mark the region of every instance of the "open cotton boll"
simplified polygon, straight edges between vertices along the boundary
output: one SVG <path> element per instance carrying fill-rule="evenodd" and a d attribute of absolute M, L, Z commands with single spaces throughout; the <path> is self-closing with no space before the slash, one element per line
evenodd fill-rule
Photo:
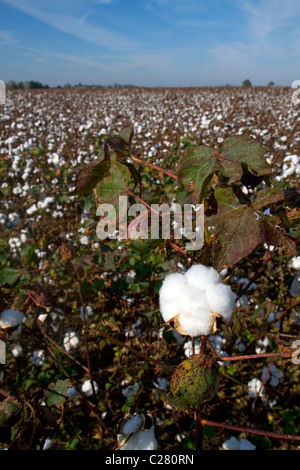
<path fill-rule="evenodd" d="M 202 335 L 208 335 L 212 333 L 214 318 L 207 303 L 205 294 L 187 285 L 185 296 L 181 298 L 179 306 L 180 308 L 180 315 L 178 319 L 180 325 L 185 332 L 192 337 Z"/>
<path fill-rule="evenodd" d="M 139 430 L 132 435 L 127 441 L 119 450 L 157 450 L 157 441 L 155 437 L 155 430 L 154 425 L 148 430 L 146 431 Z"/>
<path fill-rule="evenodd" d="M 246 439 L 242 438 L 240 440 L 233 436 L 232 435 L 229 439 L 224 442 L 223 442 L 222 446 L 224 450 L 255 450 L 256 446 Z"/>
<path fill-rule="evenodd" d="M 25 317 L 24 316 L 22 312 L 16 310 L 10 309 L 6 309 L 1 312 L 0 317 L 0 327 L 3 328 L 7 328 L 16 327 L 23 322 Z"/>
<path fill-rule="evenodd" d="M 229 286 L 222 283 L 217 284 L 213 284 L 207 287 L 206 292 L 205 291 L 207 302 L 211 311 L 222 316 L 225 321 L 229 322 L 231 318 L 232 312 L 235 306 L 235 295 Z"/>
<path fill-rule="evenodd" d="M 194 265 L 186 271 L 185 276 L 186 282 L 192 287 L 206 291 L 207 288 L 213 284 L 219 283 L 223 282 L 219 274 L 214 268 L 205 266 L 201 264 L 197 264 L 199 265 Z"/>
<path fill-rule="evenodd" d="M 123 434 L 128 435 L 137 431 L 138 431 L 143 423 L 143 419 L 142 418 L 139 414 L 135 414 L 128 419 L 123 426 L 122 431 Z"/>
<path fill-rule="evenodd" d="M 185 280 L 184 275 L 179 273 L 172 273 L 167 276 L 164 280 L 160 289 L 159 294 L 160 311 L 165 322 L 167 322 L 174 317 L 179 313 L 179 305 L 180 299 L 184 296 L 187 286 Z"/>

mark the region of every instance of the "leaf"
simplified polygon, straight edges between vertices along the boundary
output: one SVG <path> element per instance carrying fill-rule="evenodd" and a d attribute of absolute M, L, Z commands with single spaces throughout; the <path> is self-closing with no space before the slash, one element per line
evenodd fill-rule
<path fill-rule="evenodd" d="M 76 194 L 83 195 L 91 193 L 96 184 L 104 178 L 108 173 L 110 164 L 109 159 L 105 158 L 103 154 L 97 161 L 87 165 L 79 171 L 76 181 Z"/>
<path fill-rule="evenodd" d="M 270 216 L 265 214 L 263 214 L 261 218 L 261 230 L 263 233 L 264 243 L 275 246 L 284 248 L 290 256 L 297 256 L 296 243 L 294 239 L 290 237 L 286 231 L 276 223 L 277 217 Z"/>
<path fill-rule="evenodd" d="M 110 167 L 108 174 L 102 181 L 98 183 L 94 189 L 95 200 L 97 205 L 106 203 L 114 205 L 117 209 L 119 196 L 128 194 L 128 185 L 131 177 L 130 172 L 127 167 L 117 161 L 115 153 L 111 157 Z"/>
<path fill-rule="evenodd" d="M 213 239 L 213 261 L 215 269 L 219 270 L 226 266 L 237 263 L 240 259 L 249 254 L 255 249 L 257 245 L 263 242 L 263 238 L 260 232 L 260 219 L 251 206 L 246 204 L 240 204 L 239 200 L 231 188 L 229 187 L 224 188 L 220 187 L 215 190 L 215 197 L 217 204 L 218 211 L 216 215 L 207 218 L 205 222 L 207 226 L 216 226 Z"/>
<path fill-rule="evenodd" d="M 12 417 L 20 410 L 19 403 L 18 404 L 17 400 L 10 398 L 6 398 L 5 400 L 0 403 L 0 426 L 2 426 Z"/>
<path fill-rule="evenodd" d="M 207 146 L 201 145 L 188 150 L 186 154 L 180 158 L 178 165 L 178 182 L 186 187 L 193 185 L 195 189 L 201 192 L 204 188 L 204 184 L 206 180 L 217 168 L 217 163 L 215 158 L 214 150 Z"/>
<path fill-rule="evenodd" d="M 10 286 L 14 285 L 19 278 L 24 274 L 24 271 L 20 270 L 13 269 L 13 268 L 8 267 L 3 269 L 0 272 L 0 283 L 5 284 L 9 284 Z"/>
<path fill-rule="evenodd" d="M 268 188 L 257 192 L 257 196 L 255 201 L 252 204 L 253 209 L 256 210 L 260 209 L 263 207 L 269 206 L 269 205 L 283 200 L 284 199 L 284 195 L 282 191 L 278 189 L 274 188 Z"/>
<path fill-rule="evenodd" d="M 64 402 L 67 397 L 68 387 L 69 389 L 69 383 L 68 379 L 64 380 L 59 380 L 55 383 L 51 383 L 48 387 L 47 394 L 47 405 L 49 406 L 54 405 L 58 405 Z"/>
<path fill-rule="evenodd" d="M 134 130 L 131 128 L 126 128 L 122 130 L 121 130 L 119 134 L 118 133 L 118 137 L 124 140 L 125 142 L 129 147 L 130 148 L 131 146 L 134 133 Z"/>
<path fill-rule="evenodd" d="M 277 217 L 257 213 L 258 209 L 278 200 L 282 200 L 282 192 L 275 189 L 267 189 L 259 192 L 256 201 L 251 204 L 241 204 L 238 198 L 231 187 L 220 187 L 215 190 L 215 198 L 217 206 L 217 214 L 206 218 L 205 222 L 206 226 L 215 226 L 213 238 L 213 262 L 215 269 L 219 270 L 226 266 L 234 264 L 244 257 L 248 255 L 260 244 L 265 243 L 276 246 L 283 247 L 291 254 L 295 254 L 295 242 L 278 224 L 281 220 Z"/>
<path fill-rule="evenodd" d="M 221 163 L 225 170 L 228 169 L 228 176 L 234 181 L 238 181 L 241 177 L 234 177 L 232 169 L 236 166 L 241 165 L 242 163 L 250 167 L 258 176 L 272 174 L 272 169 L 263 156 L 269 149 L 258 141 L 249 136 L 233 136 L 225 139 L 220 148 L 220 157 Z"/>

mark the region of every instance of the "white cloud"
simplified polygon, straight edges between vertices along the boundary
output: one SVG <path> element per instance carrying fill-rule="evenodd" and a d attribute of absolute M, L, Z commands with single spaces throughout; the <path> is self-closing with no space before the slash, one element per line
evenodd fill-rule
<path fill-rule="evenodd" d="M 53 0 L 50 2 L 42 2 L 39 0 L 0 0 L 0 2 L 5 3 L 39 20 L 44 22 L 58 30 L 89 42 L 96 45 L 112 49 L 123 50 L 130 49 L 137 44 L 122 35 L 103 27 L 87 22 L 87 17 L 91 14 L 93 5 L 100 4 L 107 4 L 112 2 L 112 0 L 97 0 L 86 2 L 79 0 L 72 1 L 68 0 Z M 82 8 L 86 10 L 82 14 Z"/>

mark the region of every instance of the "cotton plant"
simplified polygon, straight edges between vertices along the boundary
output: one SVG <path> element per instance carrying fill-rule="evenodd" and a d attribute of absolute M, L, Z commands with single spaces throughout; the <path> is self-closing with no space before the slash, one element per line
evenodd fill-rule
<path fill-rule="evenodd" d="M 221 364 L 214 358 L 204 353 L 207 336 L 213 336 L 210 344 L 214 343 L 216 354 L 220 356 L 227 355 L 221 348 L 226 343 L 226 339 L 220 335 L 216 335 L 218 318 L 229 324 L 235 305 L 235 295 L 229 286 L 223 283 L 220 274 L 212 267 L 208 267 L 198 263 L 182 273 L 172 273 L 166 276 L 159 292 L 159 300 L 160 310 L 165 323 L 182 335 L 189 336 L 193 341 L 191 348 L 186 342 L 185 353 L 187 359 L 177 366 L 171 377 L 171 394 L 167 399 L 175 398 L 178 404 L 184 408 L 191 406 L 196 407 L 212 399 L 218 391 L 219 383 L 218 369 Z M 196 342 L 196 337 L 201 337 L 201 342 Z"/>

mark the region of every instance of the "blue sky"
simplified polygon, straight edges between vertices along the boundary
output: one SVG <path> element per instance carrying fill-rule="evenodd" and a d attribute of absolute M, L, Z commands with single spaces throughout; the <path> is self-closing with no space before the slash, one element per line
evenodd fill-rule
<path fill-rule="evenodd" d="M 116 83 L 143 86 L 192 86 L 239 85 L 248 77 L 254 85 L 265 85 L 271 80 L 280 85 L 290 86 L 294 80 L 300 79 L 300 0 L 184 0 L 0 0 L 0 80 L 37 80 L 51 86 L 80 83 L 109 85 Z"/>

